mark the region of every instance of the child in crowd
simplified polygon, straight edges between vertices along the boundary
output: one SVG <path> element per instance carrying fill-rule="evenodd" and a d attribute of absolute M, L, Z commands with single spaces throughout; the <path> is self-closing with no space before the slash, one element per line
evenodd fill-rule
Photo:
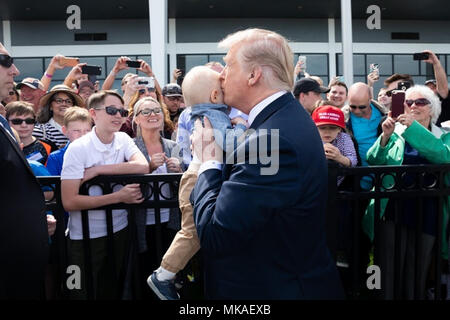
<path fill-rule="evenodd" d="M 312 118 L 318 128 L 322 140 L 326 158 L 329 160 L 333 160 L 339 163 L 341 166 L 352 167 L 356 166 L 358 161 L 355 147 L 350 135 L 345 132 L 346 126 L 345 128 L 344 114 L 339 108 L 329 105 L 324 105 L 315 109 L 312 114 Z M 342 183 L 344 177 L 338 177 L 338 186 Z"/>
<path fill-rule="evenodd" d="M 114 91 L 101 91 L 92 95 L 88 101 L 88 110 L 96 125 L 92 131 L 70 143 L 64 156 L 64 161 L 61 176 L 61 191 L 64 208 L 69 212 L 69 229 L 68 252 L 69 264 L 79 266 L 81 270 L 81 288 L 70 290 L 70 299 L 87 299 L 86 282 L 86 274 L 84 258 L 83 233 L 81 211 L 117 203 L 126 203 L 135 204 L 140 203 L 144 200 L 141 193 L 139 184 L 117 185 L 113 186 L 113 193 L 104 195 L 100 186 L 93 186 L 89 188 L 89 195 L 80 195 L 79 190 L 82 183 L 98 175 L 143 174 L 149 173 L 149 167 L 148 162 L 130 137 L 125 133 L 119 131 L 128 114 L 121 96 Z M 112 214 L 112 222 L 114 245 L 114 255 L 108 254 L 106 212 L 102 210 L 88 210 L 89 234 L 89 242 L 92 254 L 92 267 L 94 299 L 120 299 L 120 292 L 116 281 L 111 280 L 111 275 L 117 279 L 124 275 L 128 237 L 128 227 L 127 211 L 123 209 L 113 209 Z M 111 274 L 111 266 L 114 266 L 115 273 Z"/>
<path fill-rule="evenodd" d="M 70 143 L 86 134 L 91 131 L 92 127 L 92 119 L 87 109 L 75 106 L 69 108 L 65 111 L 62 130 L 69 140 L 69 142 L 63 148 L 53 152 L 49 155 L 47 163 L 47 169 L 51 175 L 60 176 L 63 165 L 63 161 L 64 155 Z"/>
<path fill-rule="evenodd" d="M 316 125 L 322 140 L 326 158 L 335 161 L 340 165 L 348 167 L 355 167 L 358 163 L 357 151 L 350 135 L 344 132 L 346 128 L 344 118 L 344 113 L 337 107 L 329 105 L 322 105 L 315 109 L 312 114 L 312 118 Z M 352 226 L 351 209 L 346 202 L 340 202 L 336 204 L 337 212 L 337 222 L 338 226 L 337 239 L 337 266 L 347 268 L 349 267 L 348 258 L 351 251 L 352 242 L 351 235 Z M 337 180 L 338 187 L 342 182 L 345 177 L 339 176 Z"/>
<path fill-rule="evenodd" d="M 165 300 L 174 300 L 179 299 L 174 282 L 177 273 L 182 270 L 199 249 L 200 245 L 193 217 L 193 208 L 189 199 L 192 190 L 197 180 L 197 173 L 201 163 L 194 155 L 194 158 L 181 178 L 179 192 L 179 202 L 182 215 L 181 229 L 176 235 L 169 248 L 162 259 L 161 266 L 150 275 L 147 281 L 149 285 L 159 298 Z M 246 130 L 246 121 L 240 117 L 234 118 L 230 121 L 229 113 L 231 108 L 223 104 L 223 95 L 220 84 L 219 73 L 205 66 L 199 66 L 190 70 L 185 76 L 182 87 L 185 103 L 191 107 L 191 121 L 207 117 L 215 131 L 215 137 L 216 141 L 222 142 L 222 150 L 230 150 L 225 147 L 231 143 L 235 143 L 236 139 Z M 232 123 L 236 125 L 232 131 Z"/>
<path fill-rule="evenodd" d="M 49 141 L 35 138 L 32 134 L 36 120 L 36 116 L 32 104 L 27 102 L 19 101 L 9 103 L 6 107 L 6 118 L 9 122 L 10 126 L 15 129 L 18 134 L 23 145 L 23 152 L 28 160 L 32 160 L 40 162 L 41 164 L 46 165 L 49 154 L 53 151 L 58 150 L 56 145 Z"/>

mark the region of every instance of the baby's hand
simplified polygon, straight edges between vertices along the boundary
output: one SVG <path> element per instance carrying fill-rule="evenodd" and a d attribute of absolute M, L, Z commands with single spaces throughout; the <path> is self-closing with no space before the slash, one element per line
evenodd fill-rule
<path fill-rule="evenodd" d="M 232 119 L 231 120 L 231 124 L 234 126 L 238 125 L 236 124 L 241 124 L 247 127 L 247 121 L 245 120 L 241 117 L 236 117 Z"/>

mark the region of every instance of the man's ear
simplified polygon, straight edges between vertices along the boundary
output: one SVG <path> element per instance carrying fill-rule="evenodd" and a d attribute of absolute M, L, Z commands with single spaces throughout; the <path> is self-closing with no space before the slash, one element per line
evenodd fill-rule
<path fill-rule="evenodd" d="M 253 86 L 257 84 L 257 83 L 260 79 L 262 75 L 262 68 L 259 66 L 255 66 L 251 71 L 248 77 L 248 84 L 249 86 Z"/>
<path fill-rule="evenodd" d="M 88 110 L 91 117 L 95 124 L 96 115 L 96 112 L 94 108 L 91 108 Z"/>
<path fill-rule="evenodd" d="M 62 133 L 65 135 L 67 135 L 67 130 L 66 126 L 63 125 L 61 129 L 62 129 Z"/>

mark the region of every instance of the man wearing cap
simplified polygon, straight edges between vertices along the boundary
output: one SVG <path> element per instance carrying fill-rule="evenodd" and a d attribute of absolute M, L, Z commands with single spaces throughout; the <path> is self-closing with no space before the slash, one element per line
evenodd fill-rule
<path fill-rule="evenodd" d="M 164 86 L 162 90 L 163 100 L 167 107 L 170 114 L 170 117 L 172 121 L 176 118 L 175 117 L 179 116 L 182 111 L 180 108 L 181 103 L 183 100 L 182 91 L 181 87 L 177 84 L 173 83 L 170 83 L 165 86 Z"/>
<path fill-rule="evenodd" d="M 293 93 L 296 98 L 308 113 L 311 114 L 314 110 L 316 102 L 322 99 L 321 93 L 326 93 L 330 91 L 330 88 L 324 87 L 319 85 L 319 83 L 314 80 L 310 78 L 303 78 L 296 82 L 294 88 Z"/>
<path fill-rule="evenodd" d="M 48 236 L 44 197 L 39 184 L 22 152 L 15 140 L 3 125 L 4 121 L 0 121 L 0 187 L 0 202 L 2 206 L 0 213 L 0 255 L 2 259 L 0 266 L 0 300 L 11 299 L 41 299 L 45 298 L 44 289 L 45 269 L 48 257 Z M 14 85 L 13 80 L 15 76 L 19 75 L 19 71 L 13 63 L 13 59 L 0 42 L 0 100 L 8 96 Z M 1 115 L 0 120 L 5 120 Z"/>
<path fill-rule="evenodd" d="M 38 114 L 40 110 L 39 101 L 42 96 L 46 93 L 43 85 L 41 81 L 35 78 L 28 77 L 23 79 L 16 87 L 20 92 L 20 100 L 33 104 L 33 108 L 36 114 Z"/>

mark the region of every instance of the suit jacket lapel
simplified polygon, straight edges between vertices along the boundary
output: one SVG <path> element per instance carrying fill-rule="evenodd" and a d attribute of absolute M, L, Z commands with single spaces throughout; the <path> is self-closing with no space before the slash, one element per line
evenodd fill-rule
<path fill-rule="evenodd" d="M 290 92 L 287 92 L 287 93 L 281 96 L 277 99 L 275 100 L 263 109 L 256 117 L 252 123 L 249 129 L 256 129 L 263 123 L 275 112 L 282 106 L 287 104 L 289 100 L 293 100 L 294 98 Z"/>

